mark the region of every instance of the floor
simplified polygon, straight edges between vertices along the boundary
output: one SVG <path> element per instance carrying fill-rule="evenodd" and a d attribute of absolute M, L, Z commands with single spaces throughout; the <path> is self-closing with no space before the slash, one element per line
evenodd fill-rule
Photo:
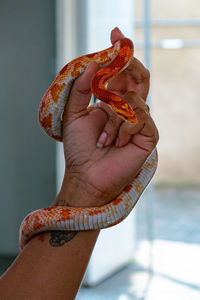
<path fill-rule="evenodd" d="M 134 264 L 133 263 L 102 283 L 95 287 L 89 288 L 81 288 L 75 300 L 187 300 L 200 300 L 200 197 L 200 190 L 196 189 L 176 188 L 163 188 L 161 189 L 155 189 L 154 194 L 155 196 L 151 208 L 153 216 L 149 222 L 143 222 L 147 217 L 149 206 L 145 203 L 139 204 L 137 216 L 138 231 L 137 238 L 138 245 Z M 149 242 L 148 237 L 149 235 L 153 242 Z M 149 267 L 152 271 L 146 271 Z M 149 226 L 152 221 L 153 227 Z"/>

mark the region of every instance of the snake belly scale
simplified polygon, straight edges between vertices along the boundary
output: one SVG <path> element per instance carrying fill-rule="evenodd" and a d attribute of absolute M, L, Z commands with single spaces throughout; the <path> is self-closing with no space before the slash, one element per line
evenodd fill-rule
<path fill-rule="evenodd" d="M 130 105 L 117 95 L 107 90 L 107 84 L 109 80 L 127 67 L 133 55 L 133 46 L 132 41 L 126 38 L 122 38 L 111 47 L 102 51 L 82 56 L 72 61 L 63 67 L 43 97 L 39 107 L 39 121 L 41 126 L 48 135 L 58 141 L 62 141 L 62 115 L 74 80 L 82 74 L 92 60 L 97 62 L 100 68 L 93 79 L 91 85 L 91 90 L 95 97 L 106 103 L 123 119 L 137 125 L 137 119 L 135 114 Z M 131 184 L 129 184 L 119 196 L 111 202 L 103 206 L 86 208 L 80 208 L 60 206 L 45 208 L 40 209 L 30 213 L 22 222 L 20 229 L 20 249 L 22 250 L 31 237 L 40 232 L 54 230 L 70 230 L 72 231 L 100 229 L 110 227 L 122 221 L 131 211 L 137 202 L 142 193 L 150 181 L 154 174 L 157 166 L 157 151 L 154 149 Z"/>

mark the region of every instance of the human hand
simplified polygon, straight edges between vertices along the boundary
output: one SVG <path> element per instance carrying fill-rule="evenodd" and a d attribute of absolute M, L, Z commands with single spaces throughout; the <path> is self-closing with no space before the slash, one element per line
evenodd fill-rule
<path fill-rule="evenodd" d="M 53 204 L 56 205 L 65 205 L 81 207 L 98 206 L 103 205 L 111 201 L 120 194 L 123 190 L 134 178 L 156 145 L 158 140 L 158 132 L 154 123 L 148 112 L 145 102 L 148 93 L 149 85 L 149 73 L 137 59 L 133 58 L 128 68 L 115 77 L 109 84 L 109 88 L 117 93 L 130 103 L 136 113 L 139 122 L 135 126 L 122 120 L 105 104 L 101 102 L 88 111 L 88 106 L 91 98 L 90 83 L 98 68 L 96 63 L 91 63 L 83 74 L 75 81 L 66 107 L 63 116 L 63 141 L 66 164 L 65 174 L 61 190 Z M 112 44 L 124 36 L 115 28 L 111 34 L 111 38 Z"/>

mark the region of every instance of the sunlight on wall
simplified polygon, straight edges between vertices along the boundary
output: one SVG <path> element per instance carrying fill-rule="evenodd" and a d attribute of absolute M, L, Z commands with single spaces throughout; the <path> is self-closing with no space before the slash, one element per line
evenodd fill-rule
<path fill-rule="evenodd" d="M 200 20 L 199 14 L 200 8 L 200 2 L 197 0 L 188 1 L 186 0 L 168 1 L 150 0 L 151 12 L 151 47 L 151 92 L 152 112 L 160 133 L 160 139 L 158 147 L 159 153 L 159 166 L 155 176 L 157 183 L 180 185 L 194 185 L 198 186 L 200 182 L 200 160 L 198 160 L 200 144 L 198 120 L 198 114 L 200 107 L 199 101 L 200 87 L 199 83 L 200 71 L 200 38 L 199 34 Z M 135 0 L 135 13 L 137 21 L 135 27 L 135 36 L 136 50 L 136 56 L 143 60 L 143 50 L 141 47 L 143 43 L 143 35 L 142 22 L 138 22 L 142 19 L 143 1 Z"/>

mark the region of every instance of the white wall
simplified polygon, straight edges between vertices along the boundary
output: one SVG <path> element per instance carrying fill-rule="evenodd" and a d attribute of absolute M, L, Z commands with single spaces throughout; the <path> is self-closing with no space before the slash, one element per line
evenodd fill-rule
<path fill-rule="evenodd" d="M 82 0 L 71 0 L 63 1 L 57 0 L 57 16 L 58 20 L 57 25 L 58 41 L 57 45 L 58 61 L 59 67 L 71 59 L 84 53 L 89 53 L 100 50 L 110 46 L 110 33 L 111 29 L 117 26 L 123 31 L 126 36 L 132 38 L 133 28 L 133 0 L 124 0 L 123 3 L 119 0 L 112 0 L 106 1 L 92 0 L 84 1 L 84 8 Z M 101 233 L 92 256 L 90 262 L 85 280 L 86 284 L 93 284 L 101 280 L 132 259 L 134 243 L 134 214 L 132 213 L 124 222 L 116 227 L 101 231 Z M 59 190 L 62 179 L 64 170 L 64 162 L 62 150 L 62 145 L 57 145 L 57 186 Z"/>

